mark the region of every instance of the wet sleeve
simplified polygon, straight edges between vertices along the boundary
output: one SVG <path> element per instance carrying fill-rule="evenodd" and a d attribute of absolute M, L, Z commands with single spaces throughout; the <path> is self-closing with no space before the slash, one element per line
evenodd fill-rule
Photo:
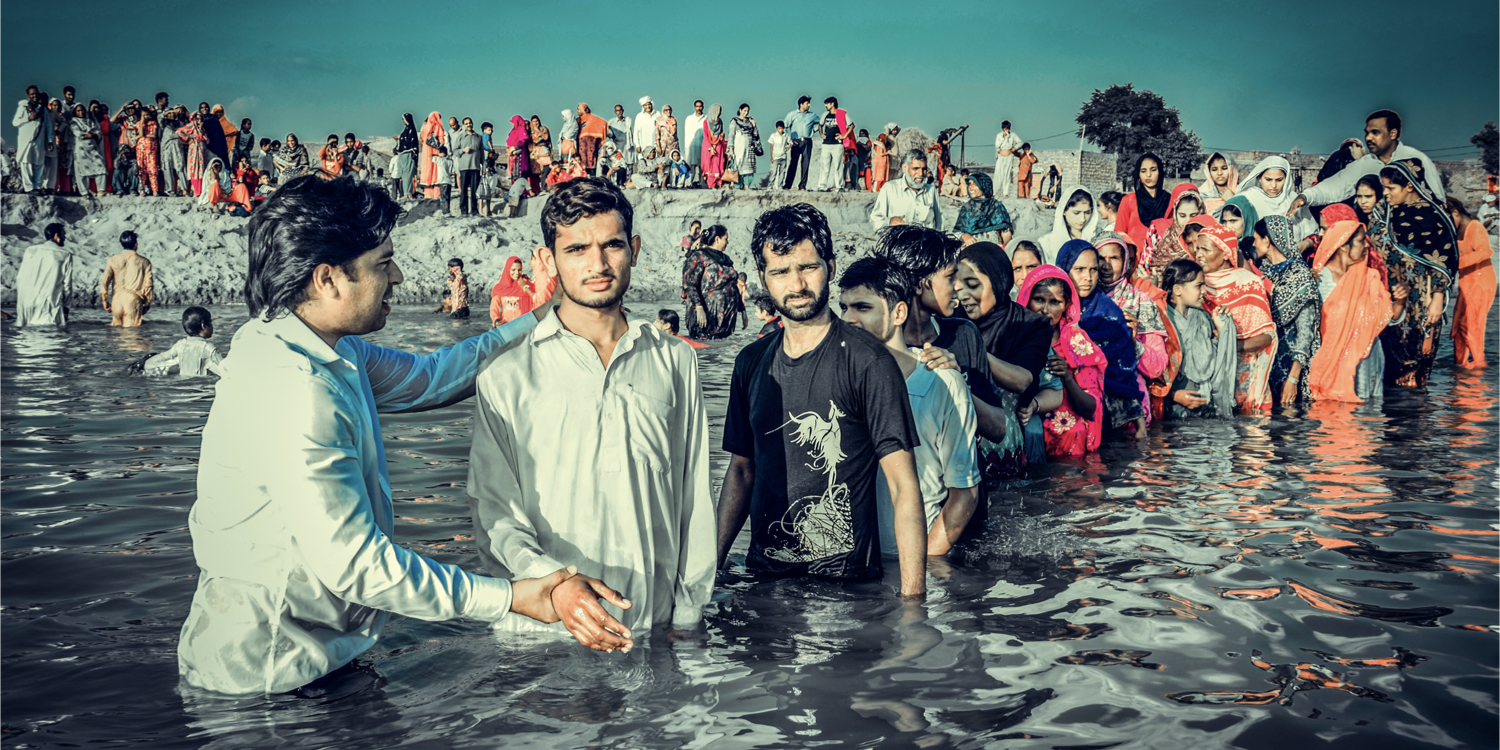
<path fill-rule="evenodd" d="M 696 354 L 689 352 L 678 358 L 685 375 L 680 386 L 679 403 L 683 404 L 685 455 L 678 487 L 682 495 L 679 499 L 680 516 L 677 530 L 680 546 L 674 592 L 673 627 L 683 629 L 695 627 L 702 618 L 702 612 L 712 596 L 717 564 L 716 504 L 711 491 L 709 461 L 708 423 L 698 372 Z"/>
<path fill-rule="evenodd" d="M 1294 361 L 1302 365 L 1305 379 L 1313 354 L 1313 340 L 1321 327 L 1321 311 L 1318 304 L 1313 303 L 1303 305 L 1294 320 L 1294 326 L 1299 333 L 1290 350 Z"/>
<path fill-rule="evenodd" d="M 951 488 L 970 488 L 978 485 L 982 481 L 978 467 L 976 442 L 977 428 L 977 418 L 968 391 L 961 378 L 939 376 L 944 387 L 940 393 L 936 388 L 933 392 L 943 399 L 938 421 L 940 444 L 934 447 L 938 454 L 943 471 L 944 486 Z"/>
<path fill-rule="evenodd" d="M 1045 365 L 1051 346 L 1051 329 L 1043 322 L 1039 321 L 1024 332 L 1024 339 L 1014 351 L 1009 363 L 1025 369 L 1033 375 L 1032 385 L 1022 393 L 1018 403 L 1027 404 L 1038 393 L 1038 381 L 1041 371 Z"/>
<path fill-rule="evenodd" d="M 425 355 L 412 354 L 371 344 L 356 337 L 346 337 L 340 344 L 354 346 L 358 360 L 365 369 L 380 412 L 416 411 L 444 405 L 473 395 L 475 380 L 480 369 L 493 353 L 510 341 L 525 335 L 537 324 L 535 316 L 527 315 L 461 342 Z"/>
<path fill-rule="evenodd" d="M 547 575 L 566 566 L 542 551 L 537 530 L 526 509 L 511 429 L 493 402 L 481 390 L 476 409 L 466 493 L 472 502 L 474 522 L 488 539 L 490 553 L 517 579 L 534 578 Z"/>
<path fill-rule="evenodd" d="M 749 391 L 749 380 L 753 377 L 758 377 L 760 368 L 752 361 L 761 349 L 745 349 L 737 356 L 731 378 L 729 400 L 724 426 L 722 449 L 731 454 L 752 458 L 756 457 L 756 441 L 750 417 Z"/>
<path fill-rule="evenodd" d="M 902 450 L 911 450 L 920 444 L 904 380 L 899 366 L 889 353 L 881 351 L 854 361 L 854 371 L 862 373 L 860 392 L 864 417 L 877 460 Z"/>

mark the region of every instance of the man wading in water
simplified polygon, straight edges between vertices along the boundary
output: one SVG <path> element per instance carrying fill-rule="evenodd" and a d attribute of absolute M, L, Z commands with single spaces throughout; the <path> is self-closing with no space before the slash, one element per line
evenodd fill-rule
<path fill-rule="evenodd" d="M 404 280 L 389 236 L 401 211 L 383 189 L 369 183 L 307 176 L 293 180 L 273 194 L 250 220 L 246 301 L 252 318 L 236 334 L 203 436 L 196 500 L 188 521 L 200 575 L 178 648 L 180 674 L 187 685 L 230 694 L 322 693 L 309 683 L 344 667 L 375 644 L 392 613 L 433 621 L 459 617 L 494 622 L 514 612 L 549 623 L 559 619 L 551 603 L 551 590 L 576 572 L 570 568 L 512 583 L 430 560 L 393 543 L 394 513 L 378 414 L 423 411 L 459 402 L 474 393 L 476 375 L 490 354 L 534 328 L 542 311 L 423 356 L 372 345 L 357 337 L 384 328 L 393 288 Z"/>

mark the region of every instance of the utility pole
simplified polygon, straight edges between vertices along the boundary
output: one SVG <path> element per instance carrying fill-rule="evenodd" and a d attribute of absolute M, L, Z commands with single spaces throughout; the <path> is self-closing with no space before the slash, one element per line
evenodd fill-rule
<path fill-rule="evenodd" d="M 1082 126 L 1080 133 L 1080 140 L 1077 163 L 1078 165 L 1077 170 L 1078 180 L 1077 184 L 1083 185 L 1084 181 L 1082 171 L 1082 155 L 1084 147 L 1086 128 L 1086 124 Z"/>

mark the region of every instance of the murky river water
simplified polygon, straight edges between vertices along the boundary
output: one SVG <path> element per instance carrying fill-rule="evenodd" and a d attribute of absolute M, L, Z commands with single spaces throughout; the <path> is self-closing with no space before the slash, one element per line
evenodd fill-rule
<path fill-rule="evenodd" d="M 991 489 L 986 531 L 931 567 L 925 604 L 898 603 L 894 581 L 848 587 L 805 581 L 722 580 L 702 634 L 687 643 L 654 642 L 628 655 L 600 655 L 557 643 L 500 643 L 481 624 L 395 620 L 367 661 L 370 675 L 323 699 L 206 700 L 178 693 L 174 647 L 197 574 L 186 528 L 201 432 L 213 396 L 210 382 L 123 376 L 124 364 L 178 339 L 180 310 L 163 309 L 138 332 L 109 329 L 101 312 L 86 312 L 67 334 L 3 329 L 3 481 L 3 657 L 3 743 L 16 748 L 128 744 L 155 747 L 874 747 L 1356 747 L 1497 747 L 1497 439 L 1495 366 L 1481 373 L 1453 372 L 1449 344 L 1427 393 L 1402 393 L 1360 408 L 1320 406 L 1305 414 L 1167 425 L 1140 444 L 1115 445 L 1077 465 L 1053 465 L 1027 481 Z M 442 561 L 473 566 L 476 560 L 464 491 L 473 402 L 442 410 L 383 419 L 401 544 Z M 371 341 L 429 351 L 482 331 L 483 322 L 456 323 L 408 306 Z M 735 345 L 699 351 L 717 449 Z M 246 317 L 244 307 L 213 308 L 221 351 Z M 727 459 L 715 451 L 715 493 Z"/>

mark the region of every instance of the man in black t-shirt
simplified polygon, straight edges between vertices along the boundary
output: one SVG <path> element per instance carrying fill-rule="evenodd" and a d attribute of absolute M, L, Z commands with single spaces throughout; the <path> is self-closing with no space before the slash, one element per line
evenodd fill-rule
<path fill-rule="evenodd" d="M 993 378 L 987 352 L 977 326 L 969 320 L 952 317 L 957 309 L 954 282 L 957 255 L 961 247 L 959 241 L 939 231 L 914 225 L 897 225 L 881 231 L 873 254 L 887 259 L 907 270 L 916 281 L 916 297 L 909 304 L 910 313 L 903 326 L 904 341 L 931 370 L 949 366 L 962 372 L 968 384 L 977 418 L 979 435 L 995 443 L 1004 442 L 1008 423 L 1016 424 L 1014 419 L 1007 421 L 1000 391 Z"/>
<path fill-rule="evenodd" d="M 918 442 L 901 370 L 882 342 L 832 316 L 828 303 L 835 258 L 826 217 L 806 203 L 771 210 L 759 218 L 751 235 L 758 271 L 785 326 L 749 345 L 736 358 L 722 445 L 732 458 L 720 495 L 718 552 L 721 566 L 748 515 L 752 524 L 747 566 L 752 571 L 780 575 L 807 575 L 846 580 L 867 580 L 882 575 L 875 493 L 876 467 L 886 475 L 894 508 L 903 597 L 925 594 L 926 524 L 912 450 Z"/>

